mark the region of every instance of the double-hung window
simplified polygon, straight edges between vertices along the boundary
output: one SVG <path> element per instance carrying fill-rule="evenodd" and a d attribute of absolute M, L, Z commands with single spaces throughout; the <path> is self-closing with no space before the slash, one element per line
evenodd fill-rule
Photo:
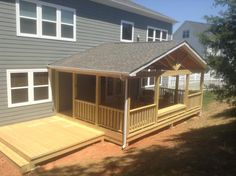
<path fill-rule="evenodd" d="M 124 42 L 133 42 L 134 34 L 134 24 L 133 22 L 123 21 L 122 19 L 121 24 L 121 41 Z"/>
<path fill-rule="evenodd" d="M 150 42 L 163 41 L 167 41 L 168 39 L 168 31 L 163 29 L 160 29 L 152 27 L 148 27 L 147 30 L 147 41 Z"/>
<path fill-rule="evenodd" d="M 51 39 L 71 41 L 76 41 L 76 10 L 74 9 L 57 5 L 40 1 L 26 0 L 16 0 L 16 6 L 17 28 L 17 35 L 20 36 L 31 37 Z"/>
<path fill-rule="evenodd" d="M 14 107 L 28 105 L 40 103 L 49 102 L 51 101 L 51 95 L 49 78 L 48 74 L 47 69 L 28 69 L 24 70 L 19 69 L 15 70 L 7 70 L 7 79 L 8 101 L 8 107 Z"/>
<path fill-rule="evenodd" d="M 183 36 L 181 37 L 185 38 L 189 38 L 190 34 L 190 31 L 188 30 L 184 30 L 183 32 Z"/>

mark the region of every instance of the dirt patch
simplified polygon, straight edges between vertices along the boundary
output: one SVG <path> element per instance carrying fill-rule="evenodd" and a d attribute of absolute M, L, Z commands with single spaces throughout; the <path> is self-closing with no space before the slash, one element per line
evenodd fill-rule
<path fill-rule="evenodd" d="M 235 146 L 230 141 L 235 142 L 228 138 L 236 135 L 230 125 L 235 121 L 234 116 L 229 114 L 230 108 L 227 104 L 217 102 L 213 102 L 209 106 L 207 111 L 203 113 L 203 117 L 195 117 L 174 127 L 169 129 L 145 138 L 131 145 L 124 151 L 117 145 L 107 142 L 95 144 L 72 154 L 51 162 L 42 166 L 35 171 L 28 174 L 30 176 L 43 175 L 64 176 L 69 175 L 73 176 L 82 175 L 157 175 L 155 174 L 163 175 L 221 175 L 225 171 L 221 169 L 227 166 L 227 162 L 231 166 L 235 168 L 233 156 L 235 156 Z M 17 168 L 1 156 L 0 170 L 1 176 L 20 176 Z M 216 165 L 209 171 L 206 166 L 205 160 Z M 216 166 L 221 168 L 215 170 Z M 226 133 L 229 137 L 225 137 Z"/>

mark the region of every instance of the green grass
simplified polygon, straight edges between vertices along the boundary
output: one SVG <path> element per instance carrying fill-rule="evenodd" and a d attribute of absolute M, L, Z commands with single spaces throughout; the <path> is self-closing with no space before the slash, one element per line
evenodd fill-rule
<path fill-rule="evenodd" d="M 203 110 L 207 110 L 208 109 L 208 105 L 212 102 L 216 100 L 216 95 L 211 91 L 206 91 L 204 92 L 203 101 Z"/>

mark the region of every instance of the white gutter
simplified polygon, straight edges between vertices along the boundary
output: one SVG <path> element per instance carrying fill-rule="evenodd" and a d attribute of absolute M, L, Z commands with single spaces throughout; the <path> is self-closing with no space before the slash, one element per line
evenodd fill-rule
<path fill-rule="evenodd" d="M 124 113 L 124 118 L 123 123 L 124 121 L 123 126 L 123 137 L 122 135 L 123 139 L 123 142 L 122 149 L 125 149 L 127 145 L 127 127 L 128 111 L 128 80 L 126 77 L 125 82 L 125 98 Z"/>

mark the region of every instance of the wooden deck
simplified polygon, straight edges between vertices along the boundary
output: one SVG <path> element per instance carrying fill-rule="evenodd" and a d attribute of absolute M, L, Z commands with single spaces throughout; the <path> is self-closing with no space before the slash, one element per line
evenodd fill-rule
<path fill-rule="evenodd" d="M 99 141 L 103 140 L 104 133 L 100 131 L 86 126 L 77 122 L 57 116 L 26 122 L 5 126 L 0 127 L 0 151 L 5 155 L 25 172 L 28 171 L 38 164 L 67 153 L 85 146 Z"/>

